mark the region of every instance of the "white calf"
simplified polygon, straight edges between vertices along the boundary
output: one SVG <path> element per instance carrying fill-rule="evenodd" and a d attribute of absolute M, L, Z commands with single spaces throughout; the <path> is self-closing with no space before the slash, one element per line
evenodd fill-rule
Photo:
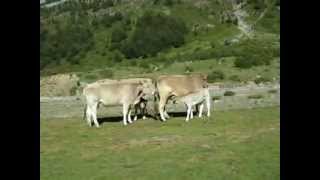
<path fill-rule="evenodd" d="M 210 114 L 210 95 L 209 90 L 208 88 L 204 88 L 196 92 L 194 92 L 182 97 L 179 97 L 177 100 L 184 103 L 187 107 L 187 113 L 186 122 L 188 122 L 191 117 L 192 120 L 193 116 L 192 106 L 196 105 L 200 105 L 199 110 L 199 117 L 202 117 L 202 113 L 205 100 L 206 101 L 207 107 L 207 115 L 209 118 Z"/>

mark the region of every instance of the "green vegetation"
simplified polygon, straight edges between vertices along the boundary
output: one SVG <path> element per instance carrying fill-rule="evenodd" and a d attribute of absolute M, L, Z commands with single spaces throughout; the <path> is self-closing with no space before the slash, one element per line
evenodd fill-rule
<path fill-rule="evenodd" d="M 89 128 L 85 122 L 78 119 L 42 119 L 40 123 L 40 178 L 48 180 L 65 179 L 71 180 L 116 179 L 137 179 L 141 180 L 158 179 L 170 179 L 183 180 L 200 179 L 261 180 L 280 179 L 280 118 L 279 107 L 258 109 L 226 111 L 222 112 L 214 112 L 213 117 L 209 119 L 192 119 L 189 123 L 185 123 L 184 117 L 174 117 L 164 123 L 148 119 L 138 121 L 124 128 L 121 122 L 104 122 L 101 129 Z"/>
<path fill-rule="evenodd" d="M 231 91 L 226 91 L 224 94 L 224 96 L 234 96 L 235 94 L 235 92 Z"/>
<path fill-rule="evenodd" d="M 212 97 L 213 102 L 214 101 L 222 99 L 221 98 L 221 96 L 216 96 Z"/>
<path fill-rule="evenodd" d="M 212 82 L 216 81 L 227 82 L 254 81 L 259 74 L 269 79 L 273 79 L 279 75 L 279 58 L 280 54 L 279 37 L 279 11 L 276 5 L 278 1 L 269 0 L 265 1 L 255 0 L 248 3 L 243 9 L 247 11 L 250 16 L 245 21 L 254 24 L 255 35 L 252 39 L 236 38 L 240 32 L 235 23 L 220 20 L 223 13 L 230 13 L 231 6 L 228 1 L 211 1 L 206 5 L 200 5 L 192 1 L 166 0 L 144 1 L 138 1 L 133 4 L 117 1 L 80 1 L 70 0 L 52 8 L 40 8 L 40 76 L 45 76 L 59 73 L 74 72 L 82 74 L 83 80 L 102 77 L 98 71 L 112 68 L 114 78 L 124 78 L 130 76 L 148 77 L 160 74 L 206 73 L 219 72 L 224 75 L 222 79 L 219 74 L 213 75 Z M 255 22 L 264 11 L 264 17 Z"/>
<path fill-rule="evenodd" d="M 254 94 L 256 95 L 252 95 L 248 96 L 248 99 L 262 99 L 263 97 L 263 95 L 259 94 Z"/>
<path fill-rule="evenodd" d="M 270 82 L 271 80 L 269 78 L 265 77 L 259 77 L 257 78 L 253 81 L 257 84 L 265 83 L 266 82 Z"/>
<path fill-rule="evenodd" d="M 271 89 L 273 90 L 269 90 L 268 93 L 272 94 L 277 93 L 277 90 L 275 89 Z"/>
<path fill-rule="evenodd" d="M 211 82 L 209 83 L 213 82 L 217 82 L 219 80 L 223 80 L 225 77 L 224 73 L 221 71 L 215 71 L 211 72 L 208 76 L 208 82 Z"/>

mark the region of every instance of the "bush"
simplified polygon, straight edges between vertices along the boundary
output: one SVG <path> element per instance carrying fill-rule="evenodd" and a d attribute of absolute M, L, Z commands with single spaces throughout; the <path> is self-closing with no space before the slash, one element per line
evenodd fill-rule
<path fill-rule="evenodd" d="M 113 62 L 116 62 L 117 63 L 122 61 L 124 57 L 123 56 L 119 51 L 115 51 L 112 57 Z"/>
<path fill-rule="evenodd" d="M 136 28 L 130 37 L 123 43 L 123 47 L 121 49 L 122 53 L 128 58 L 147 57 L 148 55 L 155 56 L 159 52 L 170 47 L 178 47 L 184 44 L 185 40 L 185 35 L 187 32 L 187 28 L 185 23 L 180 19 L 165 15 L 161 13 L 156 13 L 151 11 L 147 11 L 137 21 Z M 158 25 L 161 24 L 161 26 Z"/>
<path fill-rule="evenodd" d="M 187 65 L 185 68 L 185 72 L 188 73 L 193 72 L 195 70 L 193 68 Z"/>
<path fill-rule="evenodd" d="M 268 93 L 273 94 L 277 93 L 277 90 L 275 89 L 271 89 L 273 90 L 269 90 Z"/>
<path fill-rule="evenodd" d="M 235 94 L 235 92 L 231 91 L 226 91 L 224 94 L 224 96 L 234 96 Z"/>
<path fill-rule="evenodd" d="M 241 80 L 238 75 L 233 75 L 229 77 L 229 79 L 236 82 L 240 82 Z"/>
<path fill-rule="evenodd" d="M 215 42 L 210 42 L 210 44 L 211 48 L 215 48 L 216 46 Z"/>
<path fill-rule="evenodd" d="M 221 71 L 215 71 L 211 72 L 208 76 L 208 82 L 211 83 L 216 82 L 218 80 L 223 80 L 225 77 L 224 73 Z"/>
<path fill-rule="evenodd" d="M 219 96 L 216 96 L 212 97 L 213 102 L 214 101 L 219 100 L 222 98 Z"/>
<path fill-rule="evenodd" d="M 137 66 L 137 60 L 129 60 L 129 65 L 132 66 Z"/>
<path fill-rule="evenodd" d="M 259 94 L 255 94 L 257 95 L 252 95 L 248 96 L 248 99 L 259 99 L 263 98 L 263 95 Z"/>
<path fill-rule="evenodd" d="M 234 66 L 240 68 L 245 69 L 252 68 L 250 67 L 254 66 L 255 62 L 253 58 L 249 56 L 240 56 L 239 58 L 238 56 L 234 62 Z"/>
<path fill-rule="evenodd" d="M 145 62 L 146 61 L 141 61 L 139 64 L 140 67 L 144 69 L 149 69 L 149 63 Z"/>
<path fill-rule="evenodd" d="M 253 81 L 257 84 L 258 84 L 266 82 L 270 82 L 271 80 L 268 78 L 264 77 L 261 77 L 257 78 Z"/>
<path fill-rule="evenodd" d="M 93 74 L 89 74 L 85 76 L 85 79 L 90 80 L 97 80 L 98 79 L 97 75 Z"/>
<path fill-rule="evenodd" d="M 102 78 L 112 78 L 114 75 L 112 70 L 108 69 L 100 71 L 99 72 L 99 77 Z"/>
<path fill-rule="evenodd" d="M 120 42 L 127 38 L 127 36 L 124 25 L 122 24 L 118 24 L 112 27 L 112 31 L 111 42 Z"/>

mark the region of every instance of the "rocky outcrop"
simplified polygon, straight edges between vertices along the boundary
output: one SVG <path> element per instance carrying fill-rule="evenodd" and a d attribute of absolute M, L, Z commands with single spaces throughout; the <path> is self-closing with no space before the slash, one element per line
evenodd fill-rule
<path fill-rule="evenodd" d="M 40 96 L 50 96 L 48 97 L 55 96 L 71 96 L 76 94 L 77 89 L 79 86 L 79 78 L 77 75 L 73 74 L 58 74 L 60 75 L 55 75 L 41 78 L 40 81 Z"/>

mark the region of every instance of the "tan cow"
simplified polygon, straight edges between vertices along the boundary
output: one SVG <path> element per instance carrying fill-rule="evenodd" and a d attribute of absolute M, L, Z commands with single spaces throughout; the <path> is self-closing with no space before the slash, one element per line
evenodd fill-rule
<path fill-rule="evenodd" d="M 96 83 L 88 84 L 83 90 L 83 94 L 86 100 L 86 104 L 85 113 L 87 120 L 88 125 L 91 126 L 92 123 L 91 118 L 96 126 L 99 127 L 99 123 L 97 121 L 97 108 L 100 103 L 106 106 L 110 106 L 121 105 L 123 106 L 123 124 L 127 126 L 127 121 L 132 124 L 131 117 L 131 107 L 139 103 L 141 98 L 145 95 L 143 91 L 144 89 L 143 83 L 102 83 L 98 83 L 94 82 Z"/>
<path fill-rule="evenodd" d="M 147 104 L 149 100 L 152 100 L 155 90 L 155 87 L 152 79 L 146 78 L 130 78 L 128 79 L 104 79 L 96 81 L 95 83 L 110 83 L 108 84 L 115 83 L 137 83 L 142 82 L 144 87 L 144 93 L 145 93 L 144 97 L 142 97 L 140 102 L 134 106 L 135 111 L 135 115 L 134 120 L 135 122 L 137 120 L 137 116 L 138 110 L 142 116 L 143 119 L 146 119 L 147 111 Z"/>
<path fill-rule="evenodd" d="M 180 97 L 185 96 L 193 92 L 195 92 L 201 89 L 209 87 L 208 86 L 207 79 L 207 75 L 199 74 L 193 74 L 191 75 L 165 75 L 159 76 L 157 80 L 156 81 L 156 87 L 157 95 L 160 99 L 159 103 L 159 107 L 158 107 L 161 119 L 166 122 L 165 115 L 168 119 L 169 117 L 165 110 L 165 106 L 167 103 L 168 99 L 172 98 L 173 97 Z M 208 116 L 210 116 L 210 111 L 208 108 Z M 208 107 L 210 107 L 210 103 L 209 101 Z"/>

